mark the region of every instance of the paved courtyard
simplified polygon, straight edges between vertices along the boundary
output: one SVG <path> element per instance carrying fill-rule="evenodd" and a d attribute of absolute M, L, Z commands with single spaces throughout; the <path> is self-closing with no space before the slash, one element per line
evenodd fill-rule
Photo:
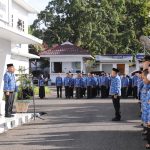
<path fill-rule="evenodd" d="M 138 110 L 139 111 L 138 105 L 136 100 L 130 99 L 125 100 L 121 100 L 122 120 L 121 122 L 111 122 L 111 119 L 114 115 L 114 111 L 112 106 L 111 99 L 95 99 L 69 100 L 63 99 L 59 100 L 55 98 L 49 98 L 51 97 L 41 100 L 36 98 L 36 111 L 39 112 L 44 111 L 48 114 L 41 117 L 45 120 L 43 120 L 36 118 L 36 120 L 24 125 L 9 131 L 0 135 L 0 150 L 45 150 L 43 149 L 50 150 L 108 150 L 144 150 L 145 141 L 142 140 L 140 123 Z M 33 107 L 31 105 L 29 111 L 32 111 Z"/>

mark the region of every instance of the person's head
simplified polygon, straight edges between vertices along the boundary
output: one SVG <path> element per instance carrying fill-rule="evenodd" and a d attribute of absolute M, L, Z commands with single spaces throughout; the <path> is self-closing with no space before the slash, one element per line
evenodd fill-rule
<path fill-rule="evenodd" d="M 13 64 L 7 64 L 7 68 L 8 72 L 14 73 L 15 72 L 15 68 L 14 68 Z"/>
<path fill-rule="evenodd" d="M 111 76 L 113 77 L 117 76 L 117 75 L 119 71 L 117 68 L 112 68 Z"/>
<path fill-rule="evenodd" d="M 58 73 L 58 77 L 61 77 L 61 73 Z"/>
<path fill-rule="evenodd" d="M 73 78 L 73 74 L 71 74 L 72 79 Z"/>
<path fill-rule="evenodd" d="M 69 73 L 66 73 L 66 77 L 69 77 Z"/>
<path fill-rule="evenodd" d="M 148 69 L 144 69 L 146 70 L 143 70 L 142 74 L 143 82 L 146 84 L 150 84 L 150 82 L 147 77 L 148 73 L 149 75 Z"/>
<path fill-rule="evenodd" d="M 148 68 L 150 64 L 150 55 L 145 55 L 144 59 L 141 61 L 143 61 L 142 64 L 143 70 L 148 69 Z"/>
<path fill-rule="evenodd" d="M 88 77 L 91 77 L 91 73 L 88 73 Z"/>

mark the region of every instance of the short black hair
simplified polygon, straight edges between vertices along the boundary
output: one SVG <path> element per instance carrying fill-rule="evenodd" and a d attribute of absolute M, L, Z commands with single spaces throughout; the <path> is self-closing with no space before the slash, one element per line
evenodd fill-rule
<path fill-rule="evenodd" d="M 112 68 L 112 71 L 115 71 L 117 73 L 120 71 L 116 68 Z"/>
<path fill-rule="evenodd" d="M 7 68 L 12 67 L 14 65 L 12 64 L 7 64 Z"/>

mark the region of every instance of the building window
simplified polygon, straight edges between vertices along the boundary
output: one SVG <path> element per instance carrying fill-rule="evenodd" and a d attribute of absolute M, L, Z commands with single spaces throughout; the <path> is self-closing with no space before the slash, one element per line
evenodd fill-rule
<path fill-rule="evenodd" d="M 81 72 L 81 62 L 72 62 L 72 71 L 73 73 L 77 73 Z"/>
<path fill-rule="evenodd" d="M 22 31 L 24 31 L 24 21 L 20 19 L 18 19 L 17 26 L 18 29 Z"/>
<path fill-rule="evenodd" d="M 54 73 L 61 73 L 62 71 L 62 62 L 54 62 Z"/>
<path fill-rule="evenodd" d="M 14 19 L 13 15 L 11 15 L 11 25 L 13 28 Z"/>
<path fill-rule="evenodd" d="M 18 48 L 21 48 L 21 44 L 16 44 L 17 49 Z"/>

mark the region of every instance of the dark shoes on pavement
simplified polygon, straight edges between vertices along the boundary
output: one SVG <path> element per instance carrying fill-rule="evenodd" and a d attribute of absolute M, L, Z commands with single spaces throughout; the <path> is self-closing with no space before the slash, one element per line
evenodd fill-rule
<path fill-rule="evenodd" d="M 14 117 L 14 115 L 5 115 L 5 117 L 9 118 Z"/>
<path fill-rule="evenodd" d="M 116 118 L 116 117 L 111 120 L 113 121 L 120 121 L 122 119 L 120 118 Z"/>

